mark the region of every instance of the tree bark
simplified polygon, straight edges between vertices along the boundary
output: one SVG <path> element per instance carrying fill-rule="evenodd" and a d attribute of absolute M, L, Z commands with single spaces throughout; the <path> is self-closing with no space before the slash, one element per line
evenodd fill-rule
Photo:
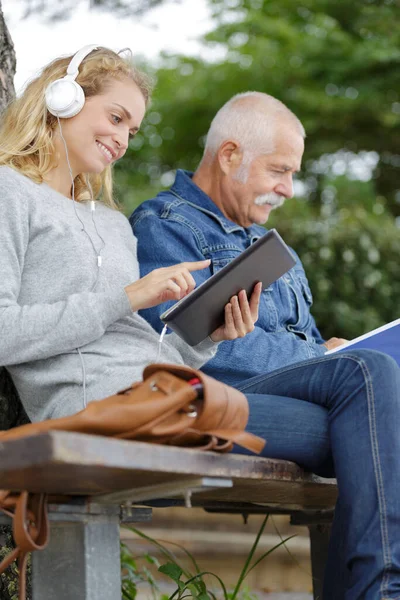
<path fill-rule="evenodd" d="M 0 114 L 15 94 L 13 80 L 15 72 L 16 62 L 15 53 L 12 40 L 5 22 L 2 10 L 1 0 L 0 1 Z M 0 429 L 8 429 L 28 421 L 28 419 L 22 406 L 14 386 L 9 376 L 3 367 L 0 364 Z"/>
<path fill-rule="evenodd" d="M 4 19 L 0 0 L 0 114 L 15 95 L 13 80 L 16 66 L 15 53 L 11 37 Z M 28 420 L 26 416 L 14 387 L 4 368 L 0 368 L 0 429 L 7 429 Z M 18 600 L 18 570 L 14 563 L 0 577 L 0 600 Z M 10 526 L 0 526 L 0 561 L 13 549 L 14 545 Z M 31 599 L 30 571 L 28 581 L 27 600 Z"/>
<path fill-rule="evenodd" d="M 15 93 L 13 80 L 16 66 L 16 58 L 13 43 L 4 19 L 1 2 L 0 0 L 0 113 L 1 113 L 10 100 L 14 97 Z"/>

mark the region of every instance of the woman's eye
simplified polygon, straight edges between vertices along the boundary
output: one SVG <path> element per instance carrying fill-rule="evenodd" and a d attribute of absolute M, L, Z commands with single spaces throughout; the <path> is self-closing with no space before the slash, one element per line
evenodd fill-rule
<path fill-rule="evenodd" d="M 112 115 L 112 119 L 116 124 L 120 123 L 122 119 L 117 115 Z"/>

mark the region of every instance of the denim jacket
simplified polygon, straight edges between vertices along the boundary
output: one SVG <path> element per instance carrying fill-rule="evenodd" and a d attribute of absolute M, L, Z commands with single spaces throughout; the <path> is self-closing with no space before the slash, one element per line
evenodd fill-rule
<path fill-rule="evenodd" d="M 256 225 L 244 228 L 227 219 L 213 202 L 191 179 L 192 174 L 178 169 L 175 181 L 171 189 L 160 193 L 154 198 L 141 204 L 130 217 L 131 226 L 138 241 L 138 258 L 142 277 L 154 269 L 185 261 L 212 260 L 209 268 L 191 273 L 199 284 L 223 267 L 266 232 L 264 227 Z M 204 372 L 233 386 L 251 377 L 272 371 L 292 363 L 323 355 L 326 349 L 310 311 L 312 297 L 304 269 L 296 253 L 297 264 L 281 278 L 263 291 L 260 304 L 259 317 L 253 332 L 240 339 L 222 342 L 215 357 L 202 368 Z M 157 330 L 161 331 L 163 324 L 158 317 L 172 302 L 141 311 L 142 316 Z"/>

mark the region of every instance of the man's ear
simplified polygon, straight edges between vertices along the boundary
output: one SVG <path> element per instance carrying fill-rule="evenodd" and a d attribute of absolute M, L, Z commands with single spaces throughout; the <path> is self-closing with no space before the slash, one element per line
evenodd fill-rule
<path fill-rule="evenodd" d="M 220 145 L 218 152 L 218 159 L 221 170 L 226 175 L 234 173 L 237 170 L 241 163 L 243 158 L 243 153 L 240 146 L 237 142 L 233 141 L 225 141 Z"/>

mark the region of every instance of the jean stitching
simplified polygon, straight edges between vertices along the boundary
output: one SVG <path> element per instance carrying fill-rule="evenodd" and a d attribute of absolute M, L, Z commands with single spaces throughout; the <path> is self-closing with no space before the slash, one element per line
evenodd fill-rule
<path fill-rule="evenodd" d="M 363 373 L 366 385 L 367 393 L 367 399 L 371 440 L 372 453 L 373 457 L 374 469 L 377 486 L 382 544 L 384 563 L 384 570 L 380 592 L 387 593 L 387 589 L 389 577 L 389 569 L 392 563 L 389 542 L 386 503 L 378 442 L 376 424 L 376 416 L 374 394 L 372 384 L 372 378 L 367 366 L 363 360 L 359 360 L 353 357 L 349 357 L 358 363 Z"/>
<path fill-rule="evenodd" d="M 381 593 L 387 593 L 389 578 L 389 569 L 392 564 L 389 540 L 387 517 L 387 512 L 385 494 L 379 449 L 378 439 L 376 425 L 376 417 L 374 391 L 372 385 L 372 378 L 367 366 L 363 360 L 360 365 L 363 371 L 367 373 L 365 379 L 367 386 L 367 396 L 368 406 L 370 417 L 370 428 L 372 451 L 374 459 L 374 469 L 377 482 L 379 509 L 382 541 L 384 564 L 384 572 L 381 585 Z"/>

